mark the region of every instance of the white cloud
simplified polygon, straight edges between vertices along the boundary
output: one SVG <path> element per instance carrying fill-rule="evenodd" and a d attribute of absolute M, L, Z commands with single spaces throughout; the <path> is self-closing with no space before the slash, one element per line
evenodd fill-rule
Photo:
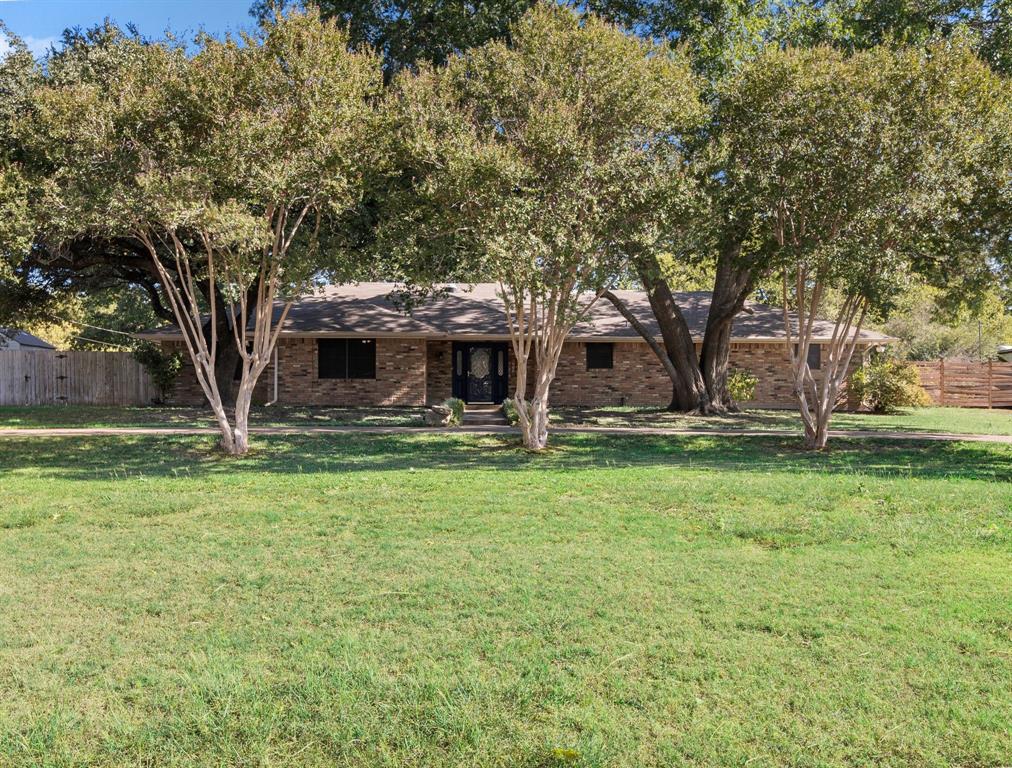
<path fill-rule="evenodd" d="M 43 37 L 25 36 L 23 40 L 28 49 L 36 58 L 40 58 L 48 52 L 51 46 L 57 42 L 58 38 L 54 36 Z M 0 58 L 5 57 L 12 49 L 11 43 L 6 36 L 0 34 Z M 11 2 L 15 0 L 0 0 L 0 3 L 5 2 Z"/>
<path fill-rule="evenodd" d="M 56 36 L 51 36 L 40 38 L 29 36 L 25 36 L 24 41 L 30 51 L 37 57 L 39 57 L 47 53 L 51 46 L 56 43 L 59 38 Z"/>

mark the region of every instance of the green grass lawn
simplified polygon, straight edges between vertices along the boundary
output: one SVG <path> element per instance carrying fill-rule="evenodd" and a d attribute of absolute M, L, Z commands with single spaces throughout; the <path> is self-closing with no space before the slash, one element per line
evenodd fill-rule
<path fill-rule="evenodd" d="M 215 427 L 207 408 L 160 407 L 50 406 L 12 407 L 0 407 L 0 428 L 91 427 Z M 803 431 L 797 412 L 787 410 L 751 410 L 725 417 L 700 417 L 668 412 L 657 408 L 559 408 L 552 411 L 553 423 L 570 426 L 651 427 L 669 427 L 675 429 L 734 429 Z M 1012 411 L 962 408 L 921 408 L 888 415 L 840 412 L 833 416 L 832 428 L 883 431 L 942 432 L 971 434 L 1012 435 Z M 354 408 L 274 406 L 253 408 L 250 422 L 256 426 L 423 426 L 421 408 Z"/>
<path fill-rule="evenodd" d="M 258 438 L 253 456 L 237 461 L 217 457 L 207 437 L 4 438 L 0 448 L 0 766 L 741 766 L 999 766 L 1012 754 L 1012 446 L 968 443 L 926 444 L 835 440 L 827 454 L 801 453 L 794 438 L 556 436 L 546 455 L 527 455 L 508 436 L 418 435 L 322 435 Z"/>
<path fill-rule="evenodd" d="M 93 427 L 215 427 L 215 421 L 209 407 L 178 407 L 70 406 L 58 405 L 54 406 L 0 406 L 0 428 Z M 422 408 L 393 407 L 379 408 L 272 406 L 258 406 L 251 409 L 250 422 L 256 426 L 330 426 L 353 425 L 389 426 L 423 426 Z"/>
<path fill-rule="evenodd" d="M 609 408 L 555 408 L 552 413 L 553 421 L 560 424 L 625 427 L 632 426 L 666 427 L 688 429 L 762 429 L 803 431 L 800 418 L 796 411 L 755 409 L 722 417 L 701 417 L 669 412 L 663 409 L 634 407 Z M 907 431 L 912 432 L 945 432 L 963 434 L 1012 435 L 1012 411 L 997 409 L 947 408 L 933 407 L 929 408 L 904 409 L 897 413 L 884 415 L 867 413 L 837 412 L 832 417 L 831 428 L 843 430 Z"/>

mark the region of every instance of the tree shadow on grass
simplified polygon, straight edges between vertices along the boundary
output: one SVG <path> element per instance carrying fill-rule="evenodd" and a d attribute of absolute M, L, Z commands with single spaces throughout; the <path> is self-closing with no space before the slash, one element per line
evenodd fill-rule
<path fill-rule="evenodd" d="M 690 436 L 552 435 L 552 447 L 542 455 L 525 452 L 514 435 L 431 434 L 339 434 L 257 435 L 251 455 L 240 459 L 225 457 L 216 449 L 214 438 L 203 436 L 166 436 L 22 437 L 0 439 L 0 480 L 12 474 L 83 480 L 101 480 L 142 476 L 193 477 L 245 472 L 289 474 L 438 469 L 443 470 L 489 472 L 528 470 L 555 471 L 649 467 L 747 471 L 759 473 L 808 472 L 867 475 L 900 478 L 958 478 L 1002 482 L 1012 481 L 1012 446 L 1002 444 L 832 439 L 829 450 L 818 454 L 802 450 L 799 437 Z"/>

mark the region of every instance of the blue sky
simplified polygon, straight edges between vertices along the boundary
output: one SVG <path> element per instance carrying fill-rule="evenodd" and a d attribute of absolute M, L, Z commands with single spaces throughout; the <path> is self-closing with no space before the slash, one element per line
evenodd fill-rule
<path fill-rule="evenodd" d="M 50 44 L 58 39 L 64 29 L 77 26 L 86 27 L 102 21 L 106 16 L 123 25 L 133 21 L 143 35 L 158 38 L 168 27 L 177 32 L 195 32 L 201 29 L 215 35 L 251 26 L 253 22 L 248 12 L 253 0 L 0 0 L 0 17 L 14 33 L 22 37 L 36 54 L 44 53 Z M 0 55 L 7 45 L 0 39 Z"/>

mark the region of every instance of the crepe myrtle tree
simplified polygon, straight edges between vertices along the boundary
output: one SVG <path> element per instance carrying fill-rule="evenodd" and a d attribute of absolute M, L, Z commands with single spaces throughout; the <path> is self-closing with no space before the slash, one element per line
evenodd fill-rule
<path fill-rule="evenodd" d="M 28 189 L 21 164 L 18 142 L 13 130 L 15 122 L 29 106 L 32 94 L 40 76 L 40 70 L 34 58 L 22 40 L 11 33 L 0 20 L 0 39 L 7 41 L 8 50 L 0 56 L 0 284 L 12 278 L 14 268 L 30 245 L 31 227 L 28 211 Z"/>
<path fill-rule="evenodd" d="M 111 64 L 125 62 L 103 89 L 79 81 L 44 86 L 38 94 L 36 116 L 24 129 L 26 140 L 48 155 L 52 172 L 39 183 L 41 231 L 48 242 L 69 247 L 78 237 L 125 239 L 138 244 L 154 265 L 163 297 L 180 330 L 200 386 L 215 414 L 225 452 L 241 456 L 249 448 L 248 417 L 254 386 L 268 364 L 293 299 L 325 272 L 346 280 L 354 269 L 354 261 L 318 247 L 320 225 L 357 206 L 374 123 L 374 99 L 381 84 L 380 61 L 370 51 L 349 49 L 346 29 L 311 12 L 280 15 L 263 22 L 258 32 L 220 41 L 202 35 L 192 57 L 176 46 L 125 39 L 119 44 L 136 47 L 131 56 L 113 57 Z M 223 345 L 234 345 L 239 355 L 239 380 L 233 412 L 228 414 L 217 380 L 216 358 Z"/>
<path fill-rule="evenodd" d="M 721 120 L 729 126 L 726 150 L 735 160 L 729 184 L 744 206 L 760 212 L 761 228 L 783 291 L 786 348 L 809 449 L 825 448 L 830 418 L 836 405 L 864 325 L 870 315 L 886 316 L 911 274 L 943 275 L 942 261 L 951 269 L 980 265 L 985 259 L 972 232 L 959 237 L 959 229 L 976 225 L 962 222 L 964 202 L 975 198 L 977 187 L 994 177 L 993 154 L 986 151 L 1001 123 L 1004 85 L 965 45 L 944 41 L 922 50 L 873 49 L 848 56 L 826 48 L 768 51 L 740 71 L 723 93 Z M 831 337 L 823 352 L 821 370 L 815 374 L 808 365 L 808 352 L 820 313 L 830 311 L 829 294 L 835 297 Z M 787 307 L 796 309 L 796 326 Z"/>
<path fill-rule="evenodd" d="M 621 273 L 631 252 L 653 246 L 670 215 L 690 195 L 680 161 L 680 138 L 700 116 L 696 86 L 685 60 L 677 53 L 655 47 L 593 17 L 582 19 L 566 8 L 545 4 L 532 9 L 511 28 L 511 44 L 493 41 L 450 60 L 444 69 L 402 75 L 396 86 L 400 168 L 409 168 L 414 182 L 382 239 L 409 261 L 422 259 L 429 270 L 465 272 L 497 281 L 504 304 L 517 368 L 514 399 L 525 447 L 539 451 L 548 445 L 548 399 L 565 338 Z"/>
<path fill-rule="evenodd" d="M 708 100 L 717 106 L 712 119 L 687 154 L 706 191 L 706 204 L 673 232 L 663 254 L 645 253 L 635 267 L 648 298 L 664 343 L 654 349 L 671 378 L 673 394 L 670 409 L 714 414 L 737 408 L 726 386 L 733 322 L 760 285 L 773 277 L 771 257 L 761 241 L 762 210 L 751 210 L 725 185 L 726 159 L 716 152 L 728 128 L 719 118 L 716 95 L 722 81 L 768 46 L 809 46 L 823 42 L 849 52 L 882 45 L 924 45 L 936 38 L 968 42 L 995 71 L 1008 75 L 1012 68 L 1012 4 L 1007 0 L 962 3 L 945 0 L 852 2 L 848 0 L 815 3 L 672 0 L 592 0 L 587 6 L 637 32 L 689 48 L 695 68 L 704 76 Z M 709 313 L 698 353 L 677 300 L 676 287 L 663 263 L 670 254 L 677 263 L 704 264 L 713 275 Z M 979 218 L 977 204 L 968 201 L 965 209 L 969 217 Z M 621 312 L 629 313 L 617 296 L 608 296 Z M 992 282 L 994 275 L 981 271 L 977 274 Z M 952 270 L 950 279 L 959 276 L 959 270 Z"/>

